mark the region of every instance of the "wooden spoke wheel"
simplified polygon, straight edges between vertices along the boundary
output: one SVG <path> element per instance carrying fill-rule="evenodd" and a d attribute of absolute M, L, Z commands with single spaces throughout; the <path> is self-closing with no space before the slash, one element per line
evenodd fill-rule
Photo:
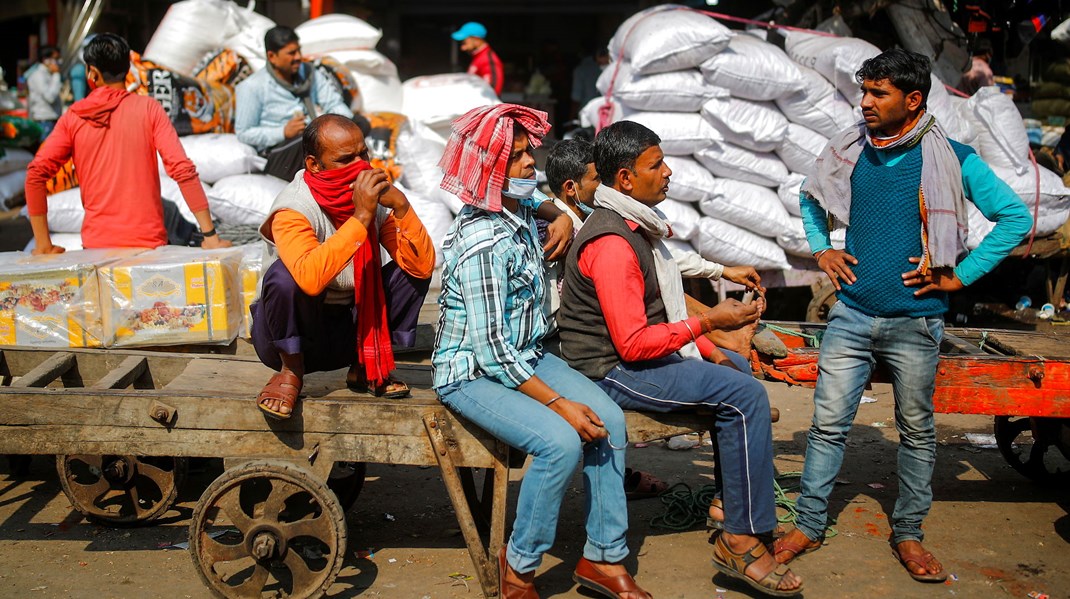
<path fill-rule="evenodd" d="M 56 466 L 61 487 L 74 508 L 88 518 L 108 525 L 132 525 L 150 522 L 167 512 L 174 503 L 187 470 L 187 459 L 171 457 L 143 457 L 128 455 L 58 455 Z"/>
<path fill-rule="evenodd" d="M 1070 487 L 1070 419 L 1017 417 L 999 416 L 995 418 L 994 431 L 998 447 L 1005 460 L 1017 471 L 1036 482 L 1046 485 L 1066 488 Z"/>
<path fill-rule="evenodd" d="M 189 534 L 191 556 L 202 580 L 218 597 L 233 598 L 261 597 L 264 593 L 295 598 L 319 598 L 333 583 L 343 564 L 347 535 L 344 514 L 335 495 L 326 484 L 317 480 L 308 472 L 290 463 L 270 461 L 254 461 L 229 470 L 220 476 L 205 490 L 195 508 Z"/>
<path fill-rule="evenodd" d="M 838 300 L 835 294 L 836 290 L 828 281 L 822 283 L 814 289 L 812 298 L 808 305 L 806 313 L 806 322 L 827 322 L 829 312 Z"/>
<path fill-rule="evenodd" d="M 362 489 L 366 476 L 366 464 L 362 462 L 336 462 L 332 468 L 326 485 L 334 492 L 344 513 L 349 511 L 355 503 Z"/>

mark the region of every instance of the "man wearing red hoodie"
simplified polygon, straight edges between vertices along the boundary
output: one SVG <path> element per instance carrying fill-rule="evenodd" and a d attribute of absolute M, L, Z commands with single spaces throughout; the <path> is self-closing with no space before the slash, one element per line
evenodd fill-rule
<path fill-rule="evenodd" d="M 46 183 L 72 156 L 79 178 L 85 215 L 81 232 L 83 248 L 126 247 L 153 248 L 167 244 L 156 155 L 158 151 L 168 175 L 176 181 L 204 236 L 202 247 L 209 249 L 231 246 L 230 242 L 221 240 L 214 229 L 207 200 L 194 165 L 187 157 L 172 124 L 160 104 L 150 98 L 126 92 L 124 84 L 129 65 L 129 46 L 123 38 L 113 34 L 100 34 L 88 43 L 84 51 L 90 95 L 76 103 L 62 116 L 28 168 L 25 186 L 27 206 L 35 241 L 34 254 L 63 253 L 64 248 L 52 244 L 47 221 Z"/>

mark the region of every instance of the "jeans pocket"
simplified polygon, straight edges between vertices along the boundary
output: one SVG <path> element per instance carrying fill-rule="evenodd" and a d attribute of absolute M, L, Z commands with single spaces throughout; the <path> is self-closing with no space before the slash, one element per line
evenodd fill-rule
<path fill-rule="evenodd" d="M 923 333 L 938 349 L 942 341 L 944 329 L 944 323 L 941 317 L 922 317 L 918 319 Z"/>
<path fill-rule="evenodd" d="M 618 365 L 612 369 L 605 378 L 618 393 L 611 395 L 622 408 L 644 410 L 656 406 L 661 409 L 666 409 L 659 403 L 665 396 L 660 386 L 622 368 Z"/>

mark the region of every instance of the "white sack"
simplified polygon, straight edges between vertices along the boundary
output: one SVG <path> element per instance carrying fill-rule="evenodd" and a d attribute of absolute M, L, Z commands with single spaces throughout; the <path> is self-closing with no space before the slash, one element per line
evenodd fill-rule
<path fill-rule="evenodd" d="M 589 101 L 579 112 L 581 127 L 593 127 L 597 128 L 599 123 L 599 112 L 601 108 L 606 102 L 606 97 L 600 96 Z M 611 100 L 612 111 L 612 115 L 610 123 L 616 122 L 636 112 L 632 109 L 615 100 Z"/>
<path fill-rule="evenodd" d="M 672 228 L 674 238 L 682 240 L 692 240 L 698 232 L 698 222 L 701 215 L 692 204 L 669 199 L 658 203 L 657 208 L 663 212 Z"/>
<path fill-rule="evenodd" d="M 356 81 L 360 93 L 354 100 L 353 110 L 367 112 L 402 112 L 404 92 L 396 66 L 389 58 L 374 50 L 342 50 L 329 52 L 330 56 L 348 68 Z"/>
<path fill-rule="evenodd" d="M 979 89 L 962 107 L 962 114 L 968 119 L 976 135 L 973 145 L 985 161 L 992 166 L 1013 169 L 1018 175 L 1025 174 L 1031 167 L 1028 138 L 1021 115 L 1010 96 L 1000 92 L 996 86 L 989 86 Z"/>
<path fill-rule="evenodd" d="M 660 146 L 665 154 L 688 156 L 723 138 L 701 114 L 693 113 L 663 112 L 639 112 L 626 117 L 624 119 L 642 124 L 656 133 L 662 140 Z"/>
<path fill-rule="evenodd" d="M 403 99 L 402 112 L 411 119 L 419 121 L 433 128 L 447 126 L 453 120 L 474 108 L 498 104 L 500 100 L 487 82 L 478 76 L 464 73 L 425 76 L 412 78 L 403 83 Z"/>
<path fill-rule="evenodd" d="M 339 13 L 334 13 L 307 21 L 297 26 L 296 31 L 304 54 L 315 55 L 344 50 L 373 50 L 382 36 L 382 31 L 355 17 Z"/>
<path fill-rule="evenodd" d="M 399 131 L 396 143 L 397 153 L 397 161 L 403 168 L 401 179 L 406 188 L 426 195 L 439 186 L 443 177 L 443 171 L 438 165 L 446 146 L 446 140 L 421 123 L 410 120 Z"/>
<path fill-rule="evenodd" d="M 51 232 L 80 234 L 84 218 L 84 209 L 82 204 L 80 187 L 75 187 L 47 197 L 47 211 L 48 227 Z M 68 249 L 73 249 L 65 246 Z"/>
<path fill-rule="evenodd" d="M 790 269 L 785 253 L 773 240 L 761 237 L 736 226 L 708 217 L 704 217 L 700 220 L 698 237 L 692 242 L 695 248 L 705 259 L 722 264 L 741 266 L 752 266 L 757 269 L 764 270 L 776 269 L 785 270 Z"/>
<path fill-rule="evenodd" d="M 176 205 L 179 213 L 186 221 L 197 226 L 197 221 L 185 200 L 178 183 L 161 172 L 160 179 L 161 198 L 170 201 Z M 213 210 L 211 204 L 212 200 L 211 193 L 211 187 L 202 180 L 201 183 L 202 188 L 209 200 L 209 209 Z"/>
<path fill-rule="evenodd" d="M 250 173 L 261 170 L 267 161 L 258 155 L 254 148 L 239 141 L 235 134 L 202 134 L 179 137 L 179 139 L 187 156 L 194 164 L 202 182 L 211 184 L 227 176 Z M 158 159 L 158 165 L 161 176 L 166 174 L 162 161 Z"/>
<path fill-rule="evenodd" d="M 801 217 L 800 196 L 801 186 L 806 177 L 799 173 L 790 173 L 787 180 L 778 187 L 777 194 L 782 204 L 789 214 L 796 217 Z"/>
<path fill-rule="evenodd" d="M 777 243 L 790 255 L 813 259 L 813 254 L 806 236 L 802 218 L 791 215 L 790 220 L 791 225 L 789 230 L 777 236 Z M 845 229 L 832 230 L 830 241 L 833 248 L 843 250 L 845 240 Z"/>
<path fill-rule="evenodd" d="M 267 17 L 254 11 L 254 4 L 250 3 L 249 7 L 242 9 L 234 5 L 230 5 L 230 17 L 237 26 L 237 33 L 226 38 L 223 43 L 223 47 L 233 50 L 248 62 L 254 71 L 264 68 L 266 64 L 266 50 L 264 44 L 265 33 L 276 26 L 274 21 Z"/>
<path fill-rule="evenodd" d="M 0 209 L 11 209 L 17 202 L 15 201 L 24 196 L 25 190 L 26 169 L 21 169 L 0 176 Z"/>
<path fill-rule="evenodd" d="M 793 123 L 789 125 L 787 135 L 776 150 L 776 154 L 780 157 L 784 164 L 789 170 L 806 175 L 810 175 L 818 156 L 827 144 L 829 139 L 806 127 Z"/>
<path fill-rule="evenodd" d="M 0 159 L 0 175 L 6 175 L 19 170 L 25 170 L 33 159 L 33 154 L 21 148 L 4 148 L 4 154 Z"/>
<path fill-rule="evenodd" d="M 690 69 L 650 75 L 633 75 L 624 62 L 614 86 L 613 96 L 623 104 L 633 109 L 664 112 L 697 112 L 708 99 L 717 96 L 728 98 L 728 91 L 706 83 L 701 73 L 695 69 Z M 611 65 L 602 72 L 610 72 L 615 68 Z"/>
<path fill-rule="evenodd" d="M 50 232 L 50 238 L 52 245 L 62 247 L 67 251 L 77 251 L 83 249 L 80 233 L 70 233 Z M 23 251 L 27 254 L 31 253 L 36 246 L 36 240 L 31 238 Z"/>
<path fill-rule="evenodd" d="M 454 214 L 442 203 L 436 199 L 425 194 L 397 185 L 397 186 L 406 196 L 412 209 L 420 219 L 432 241 L 436 254 L 436 267 L 442 264 L 442 247 L 443 241 L 454 220 Z"/>
<path fill-rule="evenodd" d="M 716 180 L 710 172 L 691 157 L 677 156 L 665 156 L 665 162 L 672 171 L 669 186 L 668 196 L 673 199 L 686 202 L 698 202 L 710 196 L 713 192 Z"/>
<path fill-rule="evenodd" d="M 927 109 L 937 120 L 949 138 L 959 142 L 969 144 L 972 139 L 972 130 L 967 119 L 961 115 L 958 108 L 943 82 L 933 74 L 930 92 L 927 99 Z M 959 98 L 964 102 L 966 98 Z"/>
<path fill-rule="evenodd" d="M 795 31 L 785 31 L 787 53 L 793 60 L 802 65 L 816 70 L 829 81 L 854 105 L 859 105 L 862 95 L 854 74 L 861 68 L 863 61 L 881 54 L 880 49 L 866 41 L 857 38 L 841 37 L 831 37 Z"/>
<path fill-rule="evenodd" d="M 212 186 L 209 198 L 210 207 L 213 218 L 218 218 L 222 223 L 230 225 L 260 225 L 268 215 L 271 206 L 278 194 L 287 186 L 288 182 L 273 176 L 264 174 L 250 174 L 225 177 Z"/>
<path fill-rule="evenodd" d="M 827 137 L 831 137 L 855 122 L 850 102 L 818 72 L 812 69 L 799 65 L 799 70 L 803 77 L 805 85 L 802 91 L 795 92 L 776 99 L 776 104 L 788 120 L 794 123 L 806 126 Z"/>
<path fill-rule="evenodd" d="M 1050 170 L 1039 166 L 1040 178 L 1038 208 L 1036 173 L 1031 165 L 1027 173 L 1019 175 L 1013 170 L 1005 167 L 993 166 L 992 171 L 1011 187 L 1027 207 L 1031 215 L 1037 210 L 1036 227 L 1036 236 L 1039 237 L 1051 234 L 1064 224 L 1070 216 L 1070 190 L 1064 186 L 1061 178 Z M 971 202 L 968 206 L 970 213 L 967 247 L 974 249 L 995 225 L 983 217 Z"/>
<path fill-rule="evenodd" d="M 765 237 L 775 237 L 790 229 L 789 216 L 779 199 L 776 192 L 766 187 L 732 179 L 717 179 L 713 194 L 700 202 L 699 206 L 704 215 L 738 226 Z"/>
<path fill-rule="evenodd" d="M 228 30 L 230 12 L 227 1 L 219 0 L 186 0 L 171 4 L 150 40 L 142 56 L 146 60 L 163 66 L 182 75 L 192 77 L 194 68 L 205 54 L 221 47 L 227 36 L 238 33 L 238 29 L 232 25 Z"/>
<path fill-rule="evenodd" d="M 717 177 L 740 180 L 771 187 L 778 186 L 787 179 L 788 171 L 783 162 L 773 153 L 757 153 L 720 140 L 712 140 L 707 147 L 695 153 L 695 157 Z"/>
<path fill-rule="evenodd" d="M 726 47 L 733 35 L 730 30 L 712 18 L 690 10 L 682 10 L 675 5 L 663 5 L 637 13 L 623 23 L 609 43 L 609 54 L 615 59 L 620 56 L 629 61 L 638 74 L 649 74 L 694 68 Z"/>
<path fill-rule="evenodd" d="M 775 105 L 769 102 L 754 102 L 731 97 L 724 96 L 708 100 L 701 108 L 702 114 L 722 135 L 726 141 L 757 152 L 768 152 L 773 150 L 784 140 L 788 130 L 788 121 L 777 109 Z"/>
<path fill-rule="evenodd" d="M 736 35 L 731 40 L 727 48 L 708 59 L 700 67 L 707 81 L 713 85 L 725 88 L 735 97 L 760 101 L 773 100 L 804 89 L 805 81 L 796 64 L 779 48 L 769 43 L 750 35 Z"/>

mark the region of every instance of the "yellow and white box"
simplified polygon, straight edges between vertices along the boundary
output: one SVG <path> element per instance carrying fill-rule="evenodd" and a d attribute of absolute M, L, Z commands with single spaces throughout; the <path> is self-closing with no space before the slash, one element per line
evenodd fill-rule
<path fill-rule="evenodd" d="M 238 334 L 242 321 L 239 269 L 242 253 L 235 249 L 206 250 L 173 246 L 164 246 L 129 259 L 118 261 L 99 269 L 105 345 L 110 347 L 153 346 L 188 344 L 229 344 Z"/>
<path fill-rule="evenodd" d="M 99 266 L 143 252 L 135 249 L 111 250 L 99 249 L 75 251 L 58 254 L 34 256 L 18 252 L 0 254 L 0 345 L 14 345 L 36 347 L 101 347 L 104 340 L 101 305 L 97 273 Z"/>
<path fill-rule="evenodd" d="M 251 304 L 257 300 L 263 272 L 264 257 L 267 251 L 266 243 L 261 241 L 253 244 L 239 246 L 243 253 L 240 269 L 243 320 L 240 336 L 251 339 L 252 318 L 250 308 Z"/>

